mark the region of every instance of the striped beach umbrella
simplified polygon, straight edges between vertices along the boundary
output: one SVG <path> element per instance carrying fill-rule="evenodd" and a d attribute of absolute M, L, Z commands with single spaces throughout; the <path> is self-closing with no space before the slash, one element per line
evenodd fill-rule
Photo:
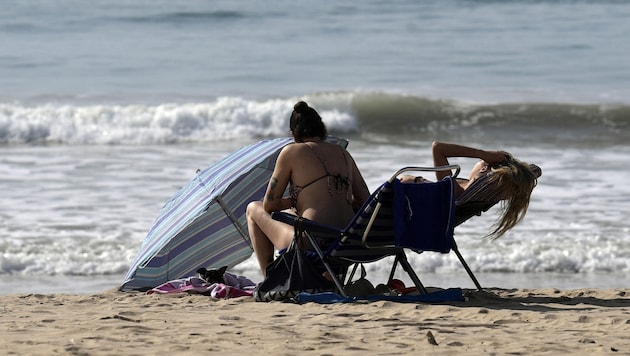
<path fill-rule="evenodd" d="M 218 268 L 222 266 L 233 267 L 249 258 L 253 252 L 246 225 L 246 208 L 249 202 L 262 199 L 280 151 L 286 145 L 293 142 L 292 138 L 269 139 L 243 147 L 198 173 L 196 177 L 173 196 L 161 210 L 141 246 L 120 288 L 124 291 L 137 290 L 148 290 L 171 280 L 194 276 L 199 267 Z M 328 136 L 328 141 L 347 147 L 347 140 Z"/>
<path fill-rule="evenodd" d="M 148 290 L 168 281 L 196 275 L 196 270 L 201 267 L 209 267 L 234 266 L 250 257 L 253 251 L 247 230 L 245 213 L 247 204 L 252 201 L 262 199 L 279 153 L 282 148 L 293 141 L 290 137 L 270 140 L 266 140 L 243 147 L 198 173 L 195 178 L 173 196 L 161 210 L 141 246 L 119 290 Z"/>

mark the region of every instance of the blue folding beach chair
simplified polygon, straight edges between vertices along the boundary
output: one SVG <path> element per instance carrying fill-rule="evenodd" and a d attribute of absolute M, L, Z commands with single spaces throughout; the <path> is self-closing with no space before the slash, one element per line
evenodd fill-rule
<path fill-rule="evenodd" d="M 442 253 L 449 253 L 453 245 L 453 232 L 455 224 L 455 200 L 454 179 L 460 171 L 459 166 L 451 165 L 439 167 L 407 167 L 398 171 L 377 189 L 364 204 L 346 228 L 340 229 L 321 224 L 284 212 L 273 212 L 272 218 L 293 225 L 297 233 L 306 237 L 330 274 L 340 294 L 346 296 L 344 289 L 346 273 L 349 265 L 373 262 L 388 256 L 396 257 L 390 275 L 390 281 L 399 263 L 420 291 L 426 292 L 425 288 L 407 260 L 405 248 L 419 252 L 430 251 Z M 455 175 L 434 183 L 412 184 L 402 183 L 396 178 L 403 173 L 413 171 L 438 171 L 440 170 L 455 170 Z"/>

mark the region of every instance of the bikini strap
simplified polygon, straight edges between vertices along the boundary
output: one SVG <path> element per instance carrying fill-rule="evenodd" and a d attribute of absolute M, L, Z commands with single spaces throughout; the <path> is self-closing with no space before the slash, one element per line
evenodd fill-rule
<path fill-rule="evenodd" d="M 324 163 L 323 159 L 319 156 L 317 152 L 313 147 L 309 145 L 305 142 L 304 144 L 308 146 L 306 147 L 309 147 L 316 157 L 320 162 L 326 173 L 326 176 L 330 176 L 330 174 L 325 164 Z M 345 158 L 345 155 L 344 156 Z"/>
<path fill-rule="evenodd" d="M 325 175 L 317 179 L 317 180 L 321 179 L 325 177 L 327 178 L 327 189 L 330 196 L 332 197 L 333 195 L 330 183 L 330 179 L 331 175 L 327 169 L 327 168 L 323 160 L 318 154 L 316 150 L 311 146 L 306 143 L 303 143 L 309 147 L 315 156 L 320 162 L 326 173 Z"/>
<path fill-rule="evenodd" d="M 323 160 L 319 155 L 315 149 L 309 145 L 304 143 L 309 147 L 316 157 L 320 162 L 326 173 L 327 174 L 323 177 L 327 177 L 327 186 L 330 197 L 334 195 L 333 194 L 330 180 L 331 176 L 334 180 L 335 190 L 337 191 L 344 190 L 344 189 L 349 191 L 350 183 L 349 177 L 350 171 L 347 158 L 345 154 L 344 149 L 340 146 L 338 146 L 344 158 L 345 165 L 349 175 L 345 177 L 338 173 L 333 175 L 329 172 Z M 348 200 L 348 198 L 345 199 Z"/>

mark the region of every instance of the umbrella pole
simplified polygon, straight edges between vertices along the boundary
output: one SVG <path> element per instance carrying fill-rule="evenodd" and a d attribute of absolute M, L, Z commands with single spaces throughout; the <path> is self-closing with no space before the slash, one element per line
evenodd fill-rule
<path fill-rule="evenodd" d="M 249 238 L 248 234 L 241 224 L 240 224 L 238 220 L 227 207 L 223 200 L 222 200 L 221 196 L 217 196 L 216 200 L 223 210 L 226 215 L 230 219 L 241 236 L 248 244 L 253 251 L 253 247 Z"/>

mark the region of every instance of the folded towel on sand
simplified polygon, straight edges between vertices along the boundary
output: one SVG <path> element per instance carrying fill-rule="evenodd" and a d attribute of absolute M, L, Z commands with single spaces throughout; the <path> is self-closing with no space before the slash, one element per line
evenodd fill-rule
<path fill-rule="evenodd" d="M 387 301 L 411 303 L 416 303 L 420 302 L 427 303 L 436 303 L 457 301 L 462 302 L 466 300 L 463 294 L 462 289 L 458 288 L 452 288 L 424 294 L 416 295 L 403 295 L 399 296 L 387 295 L 375 295 L 356 297 L 349 297 L 345 298 L 338 294 L 330 292 L 326 293 L 319 293 L 315 294 L 303 293 L 298 294 L 294 299 L 299 303 L 313 302 L 323 304 L 329 304 L 342 302 L 345 303 L 359 301 L 378 301 L 383 300 Z"/>
<path fill-rule="evenodd" d="M 188 277 L 188 278 L 173 280 L 160 285 L 148 291 L 147 294 L 151 294 L 156 293 L 160 294 L 187 293 L 195 293 L 209 295 L 214 298 L 221 298 L 221 299 L 245 296 L 252 296 L 256 285 L 252 282 L 248 284 L 240 280 L 237 287 L 221 283 L 208 283 L 204 280 L 198 277 Z"/>

